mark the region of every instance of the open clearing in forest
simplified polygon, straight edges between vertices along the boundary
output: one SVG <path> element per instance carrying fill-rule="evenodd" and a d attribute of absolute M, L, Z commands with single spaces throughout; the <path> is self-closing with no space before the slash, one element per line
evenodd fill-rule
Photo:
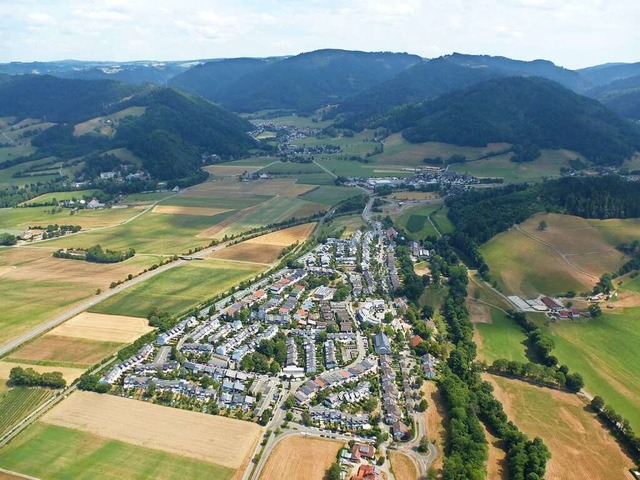
<path fill-rule="evenodd" d="M 509 418 L 529 437 L 541 437 L 553 455 L 547 465 L 547 473 L 544 477 L 550 480 L 572 480 L 578 478 L 619 479 L 628 478 L 628 470 L 634 463 L 625 455 L 610 433 L 599 422 L 596 416 L 585 410 L 585 402 L 577 395 L 546 388 L 534 386 L 524 382 L 495 376 L 485 375 L 485 379 L 494 385 L 496 398 L 502 403 Z"/>
<path fill-rule="evenodd" d="M 498 234 L 480 248 L 491 270 L 491 274 L 503 291 L 528 297 L 534 297 L 541 293 L 550 295 L 562 293 L 571 290 L 578 292 L 590 290 L 603 273 L 617 270 L 628 258 L 616 249 L 616 245 L 634 231 L 636 235 L 640 235 L 640 225 L 637 220 L 594 221 L 568 215 L 552 214 L 536 214 L 524 222 L 517 228 Z M 538 224 L 544 220 L 548 226 L 544 231 L 538 230 Z"/>
<path fill-rule="evenodd" d="M 338 451 L 343 447 L 344 443 L 340 442 L 300 436 L 289 436 L 277 444 L 269 456 L 260 476 L 260 480 L 300 479 L 313 480 L 323 480 L 327 469 L 335 462 Z"/>
<path fill-rule="evenodd" d="M 194 261 L 170 269 L 113 296 L 91 308 L 92 312 L 116 315 L 131 315 L 141 317 L 146 317 L 153 306 L 172 314 L 176 314 L 187 310 L 192 307 L 227 290 L 240 282 L 254 277 L 267 268 L 262 265 L 226 262 L 213 259 Z"/>
<path fill-rule="evenodd" d="M 102 395 L 89 392 L 75 392 L 41 418 L 44 423 L 75 429 L 98 436 L 217 464 L 233 469 L 242 466 L 257 444 L 263 429 L 255 423 L 157 405 L 146 402 L 109 395 Z"/>
<path fill-rule="evenodd" d="M 396 480 L 414 480 L 419 477 L 414 463 L 410 457 L 400 452 L 390 450 L 389 453 L 394 476 Z"/>
<path fill-rule="evenodd" d="M 59 336 L 98 341 L 122 343 L 130 343 L 141 336 L 153 330 L 153 328 L 148 326 L 147 318 L 139 318 L 130 316 L 112 315 L 108 315 L 96 313 L 84 312 L 69 320 L 47 333 L 43 338 L 50 336 Z"/>
<path fill-rule="evenodd" d="M 66 480 L 73 479 L 96 480 L 117 480 L 134 478 L 138 480 L 179 480 L 195 478 L 205 478 L 213 480 L 230 480 L 234 474 L 234 470 L 223 466 L 153 449 L 122 442 L 68 428 L 37 422 L 0 451 L 0 465 L 11 470 L 48 480 Z"/>
<path fill-rule="evenodd" d="M 230 209 L 211 208 L 201 207 L 191 207 L 167 205 L 158 205 L 153 208 L 152 212 L 158 214 L 174 214 L 183 215 L 206 216 L 212 216 L 229 211 Z"/>
<path fill-rule="evenodd" d="M 79 368 L 56 366 L 35 365 L 27 363 L 14 362 L 7 359 L 0 360 L 0 379 L 9 380 L 10 370 L 15 367 L 30 368 L 39 373 L 51 372 L 56 371 L 61 372 L 68 385 L 69 384 L 86 372 L 84 368 Z"/>
<path fill-rule="evenodd" d="M 506 459 L 506 454 L 502 447 L 500 440 L 493 436 L 486 428 L 483 423 L 483 428 L 488 444 L 487 476 L 489 480 L 509 480 L 508 471 L 508 467 Z"/>

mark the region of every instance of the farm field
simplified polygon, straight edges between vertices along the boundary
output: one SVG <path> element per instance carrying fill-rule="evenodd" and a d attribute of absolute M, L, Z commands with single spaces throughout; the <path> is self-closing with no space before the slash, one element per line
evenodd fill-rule
<path fill-rule="evenodd" d="M 429 221 L 428 216 L 434 213 L 439 207 L 438 205 L 421 205 L 409 208 L 404 211 L 396 220 L 399 226 L 403 228 L 413 239 L 423 239 L 428 236 L 437 236 L 437 232 Z"/>
<path fill-rule="evenodd" d="M 285 229 L 250 239 L 240 243 L 215 252 L 208 257 L 213 258 L 265 264 L 270 264 L 276 261 L 280 252 L 286 247 L 291 245 L 297 242 L 302 243 L 309 237 L 315 227 L 316 223 L 308 223 Z"/>
<path fill-rule="evenodd" d="M 328 205 L 334 205 L 349 198 L 362 194 L 362 190 L 351 187 L 327 186 L 319 186 L 319 187 L 301 196 L 302 199 L 312 202 Z"/>
<path fill-rule="evenodd" d="M 268 165 L 259 170 L 259 173 L 264 173 L 272 175 L 289 175 L 291 176 L 322 173 L 323 169 L 314 163 L 308 163 L 286 162 L 278 161 Z"/>
<path fill-rule="evenodd" d="M 54 395 L 54 390 L 45 389 L 36 387 L 31 388 L 25 387 L 14 387 L 5 392 L 0 394 L 0 437 L 6 434 L 28 414 Z"/>
<path fill-rule="evenodd" d="M 608 238 L 604 232 L 608 225 L 594 227 L 593 222 L 574 216 L 554 214 L 536 214 L 520 225 L 521 231 L 514 229 L 498 234 L 480 248 L 491 270 L 492 277 L 498 284 L 502 291 L 527 297 L 534 297 L 541 293 L 548 294 L 557 294 L 569 291 L 583 292 L 591 289 L 599 277 L 606 272 L 614 271 L 626 261 L 625 255 L 615 249 L 615 244 L 611 242 L 611 233 Z M 547 222 L 548 228 L 544 231 L 538 231 L 538 223 L 543 220 Z M 629 227 L 637 225 L 636 220 L 628 221 Z M 619 225 L 622 221 L 618 220 L 615 224 Z"/>
<path fill-rule="evenodd" d="M 113 353 L 123 344 L 112 342 L 105 342 L 52 335 L 48 334 L 41 337 L 12 353 L 8 360 L 27 363 L 36 363 L 40 365 L 63 366 L 72 366 L 83 365 L 87 367 L 92 365 Z"/>
<path fill-rule="evenodd" d="M 361 215 L 349 215 L 339 217 L 333 220 L 330 225 L 334 228 L 338 229 L 345 228 L 340 238 L 348 238 L 354 233 L 362 226 L 365 225 Z"/>
<path fill-rule="evenodd" d="M 503 177 L 506 183 L 517 183 L 533 181 L 541 181 L 547 177 L 557 177 L 560 173 L 560 168 L 569 166 L 569 160 L 581 157 L 577 154 L 566 150 L 542 150 L 539 158 L 534 161 L 517 164 L 511 161 L 511 153 L 490 158 L 458 164 L 453 164 L 449 167 L 455 171 L 481 177 Z"/>
<path fill-rule="evenodd" d="M 235 470 L 243 465 L 257 444 L 263 429 L 255 423 L 157 405 L 141 401 L 109 395 L 103 395 L 87 392 L 75 392 L 42 417 L 42 422 L 49 424 L 78 430 L 112 440 L 116 440 L 198 460 L 214 463 Z"/>
<path fill-rule="evenodd" d="M 10 361 L 7 358 L 0 360 L 0 380 L 9 380 L 10 370 L 15 367 L 30 368 L 40 373 L 56 371 L 60 371 L 69 385 L 71 383 L 85 372 L 86 368 L 81 368 L 57 366 L 36 365 L 29 363 L 21 363 L 17 361 Z"/>
<path fill-rule="evenodd" d="M 258 265 L 226 262 L 218 260 L 195 261 L 170 269 L 105 300 L 91 308 L 91 312 L 115 315 L 127 315 L 145 317 L 153 306 L 174 314 L 184 311 L 208 298 L 213 297 L 240 282 L 253 277 L 266 268 Z"/>
<path fill-rule="evenodd" d="M 609 310 L 603 308 L 603 315 L 595 319 L 582 319 L 570 322 L 562 321 L 551 323 L 547 328 L 554 338 L 556 347 L 554 351 L 560 362 L 568 365 L 570 369 L 581 373 L 585 381 L 585 390 L 594 395 L 600 395 L 620 414 L 629 420 L 636 431 L 640 430 L 640 413 L 637 400 L 640 396 L 640 358 L 637 354 L 637 346 L 640 341 L 640 308 L 630 308 Z"/>
<path fill-rule="evenodd" d="M 50 336 L 60 336 L 88 340 L 119 343 L 130 343 L 141 336 L 153 330 L 153 328 L 148 326 L 146 319 L 142 319 L 130 316 L 106 315 L 94 313 L 83 312 L 47 333 L 43 338 Z"/>
<path fill-rule="evenodd" d="M 396 480 L 414 480 L 418 477 L 418 473 L 414 464 L 410 457 L 402 453 L 395 451 L 389 451 L 391 464 L 394 476 Z"/>
<path fill-rule="evenodd" d="M 519 381 L 488 375 L 484 377 L 494 385 L 496 398 L 502 403 L 509 418 L 526 434 L 531 437 L 540 436 L 549 449 L 552 456 L 547 465 L 547 473 L 545 477 L 550 480 L 561 480 L 579 478 L 620 479 L 628 477 L 628 469 L 634 465 L 626 456 L 609 432 L 601 426 L 595 415 L 586 411 L 584 401 L 577 395 L 532 385 Z"/>
<path fill-rule="evenodd" d="M 0 450 L 0 465 L 11 470 L 49 480 L 83 479 L 88 480 L 115 480 L 127 478 L 134 478 L 142 480 L 181 480 L 185 478 L 208 478 L 214 480 L 230 480 L 235 470 L 223 466 L 157 450 L 105 438 L 76 430 L 38 422 L 24 432 L 10 444 Z"/>
<path fill-rule="evenodd" d="M 81 190 L 58 192 L 54 192 L 41 195 L 23 203 L 27 204 L 32 203 L 39 203 L 52 202 L 54 199 L 58 201 L 62 201 L 74 199 L 81 199 L 84 197 L 90 197 L 101 191 L 94 189 L 88 190 Z"/>
<path fill-rule="evenodd" d="M 107 289 L 111 281 L 121 280 L 129 274 L 136 274 L 157 261 L 154 257 L 136 256 L 124 262 L 106 265 L 65 259 L 53 258 L 49 249 L 17 247 L 0 250 L 0 267 L 3 271 L 0 277 L 0 295 L 4 307 L 9 314 L 1 317 L 0 324 L 0 345 L 48 319 L 53 317 L 81 301 L 93 296 L 97 288 Z"/>
<path fill-rule="evenodd" d="M 522 362 L 529 362 L 525 353 L 526 349 L 525 343 L 526 337 L 520 326 L 513 320 L 509 318 L 499 310 L 470 300 L 469 309 L 471 319 L 474 324 L 474 339 L 478 347 L 478 358 L 490 364 L 500 358 Z"/>
<path fill-rule="evenodd" d="M 126 209 L 106 209 L 94 210 L 84 209 L 79 211 L 73 215 L 70 215 L 70 210 L 64 209 L 60 212 L 54 214 L 49 213 L 53 207 L 30 207 L 28 208 L 8 208 L 0 209 L 0 228 L 8 228 L 26 230 L 30 226 L 46 226 L 51 224 L 68 225 L 78 225 L 85 229 L 113 226 L 121 223 L 138 214 L 142 211 L 142 207 L 134 207 Z"/>
<path fill-rule="evenodd" d="M 310 480 L 323 480 L 327 469 L 335 462 L 337 453 L 344 446 L 342 442 L 299 436 L 289 436 L 278 443 L 269 456 L 260 476 L 260 480 L 272 480 L 304 478 Z"/>
<path fill-rule="evenodd" d="M 229 209 L 212 208 L 202 207 L 174 206 L 175 205 L 158 205 L 153 208 L 152 213 L 161 214 L 193 215 L 196 216 L 212 216 L 229 211 Z"/>

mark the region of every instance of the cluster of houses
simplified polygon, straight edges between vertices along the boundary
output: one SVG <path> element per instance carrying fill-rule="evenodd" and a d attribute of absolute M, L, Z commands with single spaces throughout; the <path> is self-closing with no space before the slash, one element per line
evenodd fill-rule
<path fill-rule="evenodd" d="M 321 405 L 317 405 L 309 407 L 309 414 L 313 423 L 321 428 L 333 428 L 339 430 L 352 432 L 362 430 L 371 430 L 370 417 L 366 414 L 350 414 L 336 409 L 328 408 Z"/>
<path fill-rule="evenodd" d="M 404 440 L 410 432 L 409 427 L 403 422 L 404 416 L 400 406 L 401 394 L 396 383 L 396 379 L 397 375 L 392 366 L 392 357 L 388 354 L 381 354 L 379 360 L 379 369 L 380 373 L 381 389 L 383 393 L 382 402 L 382 406 L 384 413 L 384 423 L 390 426 L 394 440 Z"/>

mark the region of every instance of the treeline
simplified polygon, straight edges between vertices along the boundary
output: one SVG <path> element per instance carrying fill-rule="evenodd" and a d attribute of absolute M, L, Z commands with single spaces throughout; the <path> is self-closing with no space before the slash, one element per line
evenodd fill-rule
<path fill-rule="evenodd" d="M 494 434 L 503 441 L 507 456 L 509 478 L 519 480 L 543 479 L 550 453 L 540 438 L 529 440 L 507 417 L 501 404 L 493 397 L 493 387 L 480 376 L 480 367 L 475 361 L 477 347 L 473 340 L 473 327 L 465 303 L 468 281 L 465 267 L 460 266 L 451 247 L 445 239 L 439 239 L 433 246 L 441 258 L 456 260 L 442 269 L 449 272 L 449 294 L 442 308 L 442 314 L 447 326 L 447 336 L 454 346 L 445 367 L 439 384 L 448 407 L 450 416 L 449 435 L 447 439 L 444 479 L 483 479 L 486 475 L 484 467 L 487 457 L 487 447 L 485 438 L 478 420 L 483 420 Z"/>
<path fill-rule="evenodd" d="M 429 285 L 429 276 L 420 276 L 415 273 L 410 251 L 409 247 L 404 245 L 399 245 L 396 249 L 396 258 L 398 262 L 399 270 L 403 279 L 402 286 L 398 289 L 397 294 L 406 296 L 411 301 L 417 303 L 425 288 L 425 287 Z"/>
<path fill-rule="evenodd" d="M 606 404 L 601 396 L 596 396 L 591 400 L 590 405 L 597 414 L 603 421 L 614 435 L 617 438 L 624 444 L 628 446 L 630 452 L 633 456 L 635 461 L 640 465 L 640 436 L 636 435 L 631 425 L 629 420 L 620 415 L 610 406 Z"/>
<path fill-rule="evenodd" d="M 362 211 L 366 207 L 369 197 L 363 194 L 348 199 L 340 203 L 335 209 L 335 214 L 341 214 L 348 213 L 356 211 Z"/>
<path fill-rule="evenodd" d="M 99 244 L 91 247 L 85 250 L 73 249 L 59 249 L 52 254 L 54 257 L 67 259 L 82 260 L 93 263 L 101 263 L 105 264 L 118 263 L 127 260 L 135 255 L 135 250 L 131 248 L 124 251 L 104 250 Z"/>
<path fill-rule="evenodd" d="M 52 372 L 38 373 L 32 368 L 15 367 L 10 370 L 9 379 L 9 383 L 13 386 L 20 386 L 33 387 L 37 386 L 41 387 L 58 389 L 66 387 L 66 381 L 63 377 L 61 372 Z"/>
<path fill-rule="evenodd" d="M 62 184 L 68 179 L 65 177 L 59 177 L 45 182 L 39 181 L 32 183 L 28 183 L 22 186 L 14 185 L 0 189 L 0 208 L 13 207 L 41 195 L 52 192 L 76 190 Z"/>

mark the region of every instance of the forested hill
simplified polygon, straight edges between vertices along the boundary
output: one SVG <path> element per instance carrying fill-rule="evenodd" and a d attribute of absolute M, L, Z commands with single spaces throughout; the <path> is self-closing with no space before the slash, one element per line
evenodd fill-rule
<path fill-rule="evenodd" d="M 69 79 L 62 79 L 46 75 L 20 75 L 16 76 L 0 75 L 0 116 L 15 116 L 21 118 L 38 118 L 53 122 L 77 122 L 91 118 L 111 109 L 125 98 L 140 92 L 142 87 L 138 87 L 118 82 L 106 80 L 102 81 L 98 80 L 89 81 Z"/>
<path fill-rule="evenodd" d="M 505 77 L 491 80 L 419 105 L 407 105 L 391 111 L 379 124 L 395 131 L 402 131 L 404 138 L 411 142 L 437 141 L 461 145 L 480 146 L 495 142 L 507 142 L 520 147 L 525 151 L 534 151 L 539 148 L 559 149 L 563 148 L 581 153 L 588 159 L 598 164 L 618 165 L 640 148 L 640 130 L 636 127 L 596 101 L 577 94 L 549 80 L 535 77 Z"/>
<path fill-rule="evenodd" d="M 40 158 L 55 157 L 66 160 L 90 157 L 91 174 L 95 176 L 114 167 L 109 157 L 100 155 L 117 148 L 126 148 L 142 159 L 144 168 L 154 179 L 173 180 L 201 175 L 202 158 L 216 154 L 222 159 L 244 155 L 258 144 L 246 133 L 253 128 L 251 124 L 232 113 L 202 98 L 182 93 L 172 89 L 150 85 L 134 86 L 112 81 L 90 81 L 62 79 L 48 76 L 28 76 L 0 77 L 0 116 L 15 116 L 19 120 L 26 118 L 40 118 L 57 124 L 32 137 L 31 144 L 39 149 L 32 156 L 10 160 L 13 165 Z M 74 126 L 89 119 L 105 124 L 104 115 L 117 113 L 129 107 L 146 107 L 137 115 L 125 115 L 116 122 L 111 122 L 113 132 L 101 134 L 97 128 L 78 136 Z"/>
<path fill-rule="evenodd" d="M 370 53 L 340 50 L 319 50 L 272 62 L 264 68 L 255 63 L 217 62 L 187 71 L 174 81 L 174 85 L 195 93 L 199 93 L 233 111 L 249 112 L 267 109 L 291 109 L 303 112 L 308 112 L 329 104 L 334 104 L 395 76 L 403 70 L 421 61 L 421 57 L 404 53 Z M 205 73 L 212 70 L 224 78 L 227 85 L 220 89 L 218 80 L 214 81 Z M 241 66 L 248 67 L 244 72 Z"/>
<path fill-rule="evenodd" d="M 596 99 L 625 118 L 634 119 L 640 119 L 640 74 L 635 76 L 614 81 L 606 85 L 596 87 L 589 91 L 588 95 Z"/>

